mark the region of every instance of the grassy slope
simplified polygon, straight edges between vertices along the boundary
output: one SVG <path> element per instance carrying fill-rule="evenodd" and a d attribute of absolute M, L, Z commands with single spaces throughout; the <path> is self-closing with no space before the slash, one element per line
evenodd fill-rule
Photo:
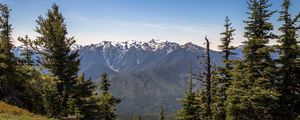
<path fill-rule="evenodd" d="M 22 109 L 15 106 L 10 105 L 1 101 L 0 102 L 0 120 L 55 120 L 53 119 L 52 119 L 38 115 L 36 115 L 27 111 L 27 110 Z"/>

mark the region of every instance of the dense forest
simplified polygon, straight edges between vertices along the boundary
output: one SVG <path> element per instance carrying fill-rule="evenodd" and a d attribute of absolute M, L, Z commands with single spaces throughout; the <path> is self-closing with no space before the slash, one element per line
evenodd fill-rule
<path fill-rule="evenodd" d="M 224 32 L 220 33 L 222 36 L 221 40 L 222 44 L 218 46 L 222 53 L 223 57 L 223 65 L 219 66 L 215 66 L 211 61 L 209 36 L 204 38 L 206 47 L 205 54 L 201 55 L 206 60 L 199 62 L 202 64 L 194 64 L 186 65 L 190 70 L 188 82 L 188 86 L 183 97 L 180 101 L 182 107 L 178 110 L 176 114 L 170 118 L 165 114 L 163 106 L 157 115 L 157 119 L 162 120 L 168 119 L 189 120 L 293 120 L 300 119 L 300 50 L 298 34 L 300 18 L 300 13 L 294 16 L 289 10 L 292 4 L 290 0 L 282 0 L 281 10 L 274 11 L 269 8 L 273 5 L 267 0 L 248 0 L 248 19 L 244 20 L 245 26 L 243 55 L 244 59 L 233 59 L 235 47 L 231 45 L 235 31 L 229 17 L 225 17 Z M 39 35 L 33 39 L 26 36 L 17 38 L 22 44 L 22 53 L 20 57 L 15 56 L 13 52 L 15 46 L 12 39 L 13 26 L 10 22 L 10 13 L 11 9 L 5 4 L 0 4 L 0 101 L 25 109 L 33 113 L 56 119 L 108 120 L 123 119 L 116 115 L 117 106 L 122 100 L 113 96 L 110 92 L 110 86 L 109 75 L 105 73 L 101 73 L 102 75 L 97 82 L 93 82 L 89 77 L 79 73 L 80 57 L 77 49 L 73 49 L 76 42 L 75 37 L 68 37 L 67 26 L 64 17 L 61 13 L 58 5 L 54 4 L 44 16 L 39 16 L 36 20 L 35 32 Z M 270 22 L 270 18 L 276 13 L 280 14 L 278 21 L 279 25 L 279 30 L 274 30 L 274 23 Z M 269 45 L 269 40 L 277 40 L 277 45 Z M 143 116 L 134 116 L 130 119 L 137 120 L 141 120 Z M 279 54 L 279 57 L 275 58 L 270 57 L 274 53 Z M 200 68 L 199 72 L 195 73 L 194 67 Z"/>

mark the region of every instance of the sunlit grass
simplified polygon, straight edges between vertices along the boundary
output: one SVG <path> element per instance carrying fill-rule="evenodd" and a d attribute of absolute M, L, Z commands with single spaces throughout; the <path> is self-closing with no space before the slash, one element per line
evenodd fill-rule
<path fill-rule="evenodd" d="M 50 118 L 49 118 L 38 115 L 36 115 L 24 109 L 22 109 L 12 105 L 10 105 L 1 101 L 0 102 L 0 120 L 55 120 Z"/>

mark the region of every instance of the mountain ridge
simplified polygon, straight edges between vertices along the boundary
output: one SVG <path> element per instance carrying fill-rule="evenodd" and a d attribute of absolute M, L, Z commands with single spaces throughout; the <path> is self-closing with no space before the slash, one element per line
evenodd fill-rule
<path fill-rule="evenodd" d="M 146 42 L 130 41 L 120 42 L 104 41 L 97 44 L 85 45 L 86 46 L 76 45 L 72 50 L 79 50 L 80 58 L 81 61 L 79 74 L 84 73 L 87 78 L 91 77 L 93 81 L 98 82 L 102 73 L 108 73 L 111 84 L 111 91 L 113 95 L 122 99 L 122 102 L 117 106 L 118 114 L 123 116 L 140 115 L 156 115 L 162 106 L 164 108 L 166 113 L 171 114 L 175 113 L 178 108 L 180 107 L 178 99 L 182 97 L 186 87 L 189 69 L 189 64 L 193 63 L 195 67 L 201 67 L 200 63 L 204 60 L 205 48 L 194 44 L 190 42 L 182 45 L 174 42 L 155 40 L 153 39 Z M 222 54 L 218 51 L 211 50 L 212 63 L 216 66 L 222 65 Z M 19 56 L 21 49 L 17 47 L 14 52 Z M 195 68 L 194 73 L 200 73 L 199 68 Z M 241 49 L 236 51 L 241 53 Z"/>
<path fill-rule="evenodd" d="M 81 61 L 81 73 L 85 73 L 86 77 L 91 77 L 94 81 L 98 80 L 101 74 L 105 72 L 109 74 L 111 82 L 111 92 L 116 96 L 123 100 L 118 107 L 118 113 L 121 115 L 150 114 L 154 115 L 159 112 L 160 107 L 162 106 L 166 109 L 166 113 L 173 113 L 180 107 L 178 99 L 182 97 L 187 83 L 186 81 L 188 74 L 188 66 L 190 62 L 197 64 L 205 59 L 202 57 L 205 52 L 204 48 L 190 42 L 183 45 L 174 42 L 151 40 L 147 42 L 141 42 L 133 41 L 125 43 L 126 42 L 117 42 L 104 41 L 100 43 L 83 46 L 79 46 L 79 50 Z M 211 50 L 212 62 L 217 65 L 220 65 L 222 60 L 222 56 L 220 52 Z"/>

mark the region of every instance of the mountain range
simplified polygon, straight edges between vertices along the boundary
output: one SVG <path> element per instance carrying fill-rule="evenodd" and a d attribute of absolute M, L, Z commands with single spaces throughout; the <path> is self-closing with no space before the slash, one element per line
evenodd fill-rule
<path fill-rule="evenodd" d="M 180 107 L 179 100 L 184 94 L 187 83 L 189 64 L 193 62 L 196 72 L 198 66 L 201 67 L 199 63 L 203 62 L 203 56 L 205 53 L 205 49 L 192 43 L 187 43 L 183 45 L 172 42 L 155 40 L 151 40 L 147 42 L 128 41 L 124 42 L 118 42 L 104 41 L 98 44 L 93 44 L 85 46 L 78 46 L 77 49 L 79 49 L 81 58 L 81 73 L 85 73 L 85 75 L 90 77 L 95 81 L 99 80 L 99 79 L 104 72 L 109 74 L 111 82 L 111 90 L 114 95 L 123 100 L 118 106 L 118 113 L 124 115 L 157 114 L 162 106 L 167 113 L 173 113 Z M 222 56 L 220 52 L 211 50 L 211 57 L 214 65 L 220 65 L 222 60 Z"/>
<path fill-rule="evenodd" d="M 205 48 L 199 46 L 192 43 L 187 43 L 183 45 L 174 42 L 155 40 L 153 39 L 147 42 L 129 41 L 122 42 L 102 41 L 101 43 L 82 46 L 78 45 L 74 48 L 79 50 L 81 63 L 80 68 L 80 73 L 84 73 L 87 78 L 91 77 L 94 82 L 100 81 L 101 74 L 108 73 L 110 79 L 111 87 L 110 91 L 111 91 L 113 95 L 121 99 L 122 101 L 117 107 L 118 114 L 122 116 L 143 115 L 157 115 L 162 107 L 167 114 L 174 114 L 180 107 L 180 103 L 179 99 L 183 96 L 187 85 L 187 81 L 189 73 L 189 64 L 192 62 L 194 73 L 199 73 L 203 62 L 204 62 Z M 213 65 L 218 66 L 222 64 L 222 54 L 217 51 L 211 50 L 210 53 Z M 241 51 L 242 47 L 240 47 L 233 52 L 238 52 L 237 59 L 242 57 Z M 20 50 L 16 49 L 14 54 L 20 54 Z M 199 83 L 199 81 L 195 81 L 195 83 Z"/>

